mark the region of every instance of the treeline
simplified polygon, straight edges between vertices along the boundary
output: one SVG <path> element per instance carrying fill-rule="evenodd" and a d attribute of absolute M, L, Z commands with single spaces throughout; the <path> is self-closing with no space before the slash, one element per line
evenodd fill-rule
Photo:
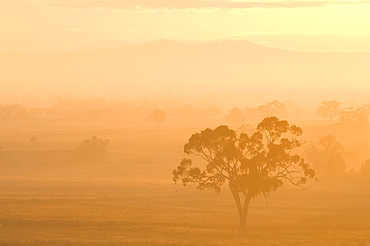
<path fill-rule="evenodd" d="M 255 107 L 247 107 L 243 109 L 236 107 L 229 110 L 225 110 L 219 107 L 212 105 L 202 107 L 184 103 L 174 103 L 170 100 L 165 103 L 158 103 L 154 101 L 146 100 L 142 100 L 142 102 L 133 102 L 126 100 L 117 101 L 102 98 L 82 99 L 70 99 L 58 97 L 51 107 L 28 107 L 22 104 L 6 104 L 0 105 L 0 120 L 5 121 L 13 121 L 38 118 L 83 119 L 116 118 L 146 118 L 156 110 L 160 110 L 166 113 L 168 119 L 226 119 L 235 125 L 242 124 L 250 119 L 258 121 L 259 119 L 273 115 L 283 118 L 299 118 L 303 111 L 297 103 L 292 102 L 286 103 L 275 100 Z M 200 103 L 193 102 L 195 105 Z"/>
<path fill-rule="evenodd" d="M 58 98 L 52 106 L 48 107 L 28 107 L 22 104 L 6 104 L 0 105 L 0 121 L 7 122 L 11 122 L 32 119 L 94 119 L 92 120 L 115 118 L 146 118 L 156 110 L 161 109 L 166 112 L 167 118 L 184 119 L 215 119 L 221 117 L 223 109 L 211 105 L 204 107 L 196 107 L 189 104 L 185 105 L 174 105 L 170 103 L 165 106 L 158 106 L 158 103 L 146 100 L 142 103 L 126 101 L 117 101 L 99 98 L 89 99 L 74 99 Z"/>
<path fill-rule="evenodd" d="M 255 107 L 244 107 L 246 108 L 233 107 L 225 117 L 233 126 L 237 128 L 245 124 L 253 124 L 257 122 L 261 119 L 271 116 L 276 116 L 282 119 L 292 118 L 299 119 L 302 115 L 303 111 L 299 105 L 293 102 L 289 102 L 289 107 L 286 103 L 275 100 Z"/>
<path fill-rule="evenodd" d="M 365 127 L 369 124 L 370 110 L 370 104 L 353 107 L 344 107 L 341 102 L 335 100 L 327 101 L 323 101 L 319 107 L 309 109 L 307 105 L 304 112 L 300 104 L 292 101 L 283 101 L 273 100 L 257 106 L 234 107 L 227 109 L 215 106 L 211 104 L 199 106 L 199 101 L 188 103 L 184 101 L 180 102 L 172 98 L 167 99 L 160 102 L 144 98 L 135 102 L 128 100 L 114 100 L 103 98 L 73 99 L 69 98 L 57 97 L 50 107 L 31 107 L 20 103 L 16 104 L 6 104 L 0 105 L 0 121 L 5 122 L 23 121 L 29 119 L 85 119 L 89 120 L 110 119 L 144 119 L 150 117 L 155 111 L 159 110 L 165 113 L 167 119 L 214 119 L 227 120 L 232 127 L 236 129 L 245 125 L 254 125 L 262 118 L 272 116 L 276 116 L 280 118 L 297 121 L 306 120 L 318 120 L 318 116 L 325 120 L 329 125 L 346 126 L 361 128 Z M 307 112 L 315 112 L 316 116 Z"/>
<path fill-rule="evenodd" d="M 347 108 L 341 107 L 342 103 L 335 100 L 327 101 L 322 102 L 320 106 L 317 110 L 317 114 L 323 118 L 329 120 L 331 124 L 336 124 L 346 126 L 356 126 L 358 127 L 365 126 L 369 123 L 370 111 L 370 104 L 367 104 L 356 107 L 345 107 Z"/>
<path fill-rule="evenodd" d="M 236 128 L 243 126 L 243 124 L 247 124 L 254 125 L 259 119 L 271 116 L 276 116 L 283 119 L 296 120 L 301 120 L 305 117 L 306 120 L 315 120 L 315 116 L 311 115 L 307 119 L 307 114 L 304 115 L 304 111 L 300 105 L 291 101 L 283 102 L 275 100 L 253 107 L 248 106 L 243 108 L 238 107 L 234 107 L 228 110 L 228 113 L 225 118 L 227 120 Z M 316 115 L 328 121 L 331 125 L 349 127 L 360 127 L 360 128 L 368 126 L 370 115 L 370 103 L 355 107 L 352 106 L 348 107 L 342 107 L 342 103 L 335 100 L 323 101 L 319 107 L 315 109 Z"/>

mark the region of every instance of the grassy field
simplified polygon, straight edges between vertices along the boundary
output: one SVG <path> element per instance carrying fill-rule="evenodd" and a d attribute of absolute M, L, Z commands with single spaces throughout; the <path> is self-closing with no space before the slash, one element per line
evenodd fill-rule
<path fill-rule="evenodd" d="M 141 128 L 134 130 L 91 131 L 56 130 L 49 134 L 39 133 L 37 142 L 31 144 L 27 137 L 33 134 L 26 130 L 7 130 L 2 136 L 2 146 L 13 146 L 6 153 L 13 157 L 13 165 L 0 165 L 0 246 L 11 245 L 265 245 L 370 245 L 370 187 L 342 184 L 338 185 L 319 182 L 310 184 L 305 191 L 289 187 L 271 194 L 267 201 L 260 196 L 251 202 L 249 213 L 247 236 L 241 237 L 237 236 L 238 220 L 237 209 L 226 187 L 218 196 L 214 192 L 196 190 L 195 187 L 184 187 L 173 184 L 171 173 L 181 158 L 182 146 L 194 129 L 150 130 Z M 83 138 L 95 135 L 111 139 L 114 151 L 109 154 L 114 164 L 106 165 L 69 165 L 63 161 L 79 143 Z"/>
<path fill-rule="evenodd" d="M 337 186 L 323 186 L 311 185 L 304 191 L 297 189 L 283 189 L 272 194 L 267 201 L 261 197 L 253 200 L 250 208 L 247 237 L 243 238 L 237 237 L 237 212 L 233 201 L 225 188 L 218 196 L 211 192 L 197 190 L 192 187 L 175 186 L 170 180 L 158 179 L 150 174 L 158 171 L 156 165 L 141 166 L 135 165 L 116 166 L 72 167 L 48 167 L 38 166 L 20 167 L 11 174 L 4 177 L 9 170 L 2 167 L 0 207 L 0 245 L 242 245 L 246 244 L 257 245 L 370 245 L 370 188 L 345 185 Z"/>

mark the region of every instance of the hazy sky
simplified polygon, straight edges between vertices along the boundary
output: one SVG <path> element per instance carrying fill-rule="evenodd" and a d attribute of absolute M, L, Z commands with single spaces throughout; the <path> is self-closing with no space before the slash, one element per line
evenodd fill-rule
<path fill-rule="evenodd" d="M 296 50 L 359 51 L 370 51 L 370 1 L 342 0 L 327 1 L 315 0 L 278 1 L 220 0 L 103 0 L 0 0 L 0 52 L 25 52 L 29 53 L 48 52 L 115 47 L 131 41 L 143 41 L 157 39 L 205 40 L 236 39 L 243 39 L 273 47 Z"/>

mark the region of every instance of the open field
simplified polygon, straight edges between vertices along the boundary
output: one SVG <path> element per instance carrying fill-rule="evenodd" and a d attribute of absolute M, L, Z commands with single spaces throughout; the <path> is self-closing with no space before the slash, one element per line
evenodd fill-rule
<path fill-rule="evenodd" d="M 105 167 L 82 168 L 71 169 L 60 172 L 60 168 L 45 170 L 45 178 L 10 178 L 1 181 L 0 216 L 1 220 L 0 235 L 2 245 L 109 245 L 198 245 L 235 245 L 247 243 L 255 245 L 370 245 L 370 189 L 350 186 L 320 188 L 313 186 L 305 191 L 289 189 L 279 191 L 271 195 L 267 202 L 262 198 L 256 198 L 251 205 L 246 238 L 237 237 L 237 214 L 233 200 L 225 189 L 217 198 L 213 193 L 173 185 L 169 180 L 144 179 L 140 180 L 136 173 L 144 167 L 130 167 L 111 166 Z M 52 170 L 64 176 L 70 171 L 70 178 L 59 179 L 57 174 L 51 175 Z M 149 166 L 144 176 L 149 176 L 149 171 L 155 171 L 155 166 Z"/>
<path fill-rule="evenodd" d="M 190 129 L 180 128 L 174 129 L 140 128 L 136 129 L 96 130 L 52 130 L 48 133 L 40 130 L 37 142 L 31 143 L 27 140 L 35 131 L 24 129 L 3 130 L 1 145 L 12 146 L 6 153 L 12 157 L 14 165 L 0 165 L 0 245 L 198 245 L 370 245 L 370 187 L 344 184 L 338 185 L 320 182 L 308 184 L 306 191 L 289 187 L 272 193 L 267 201 L 261 196 L 253 200 L 250 207 L 247 233 L 246 237 L 237 237 L 238 216 L 234 201 L 226 188 L 217 196 L 212 192 L 196 190 L 194 186 L 185 188 L 172 182 L 172 171 L 182 157 L 182 147 L 190 135 L 198 130 L 194 128 Z M 93 135 L 111 139 L 112 143 L 109 148 L 115 150 L 110 153 L 111 165 L 70 165 L 64 160 L 82 140 Z"/>

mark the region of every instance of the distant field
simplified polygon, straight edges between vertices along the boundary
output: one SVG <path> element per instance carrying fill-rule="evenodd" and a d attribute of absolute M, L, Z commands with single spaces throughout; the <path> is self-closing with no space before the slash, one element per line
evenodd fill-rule
<path fill-rule="evenodd" d="M 247 237 L 237 237 L 238 216 L 234 203 L 226 188 L 217 196 L 213 192 L 199 191 L 192 187 L 183 187 L 172 182 L 171 172 L 183 156 L 181 152 L 183 145 L 190 135 L 197 130 L 193 128 L 155 128 L 123 129 L 104 131 L 92 130 L 82 131 L 69 129 L 47 133 L 40 131 L 37 142 L 31 142 L 27 139 L 32 135 L 28 130 L 16 129 L 3 131 L 1 143 L 6 151 L 13 159 L 13 163 L 0 165 L 0 246 L 11 245 L 221 245 L 346 245 L 370 246 L 370 188 L 344 184 L 338 185 L 319 182 L 308 185 L 307 190 L 302 191 L 298 188 L 288 188 L 272 193 L 267 201 L 261 196 L 252 201 L 249 216 Z M 109 165 L 70 165 L 65 162 L 66 158 L 83 139 L 94 135 L 111 139 L 110 154 L 113 164 Z"/>
<path fill-rule="evenodd" d="M 213 119 L 191 120 L 168 119 L 159 128 L 145 119 L 137 120 L 136 125 L 134 120 L 126 121 L 71 122 L 61 119 L 39 119 L 37 121 L 0 124 L 0 144 L 6 152 L 14 152 L 15 159 L 21 159 L 20 162 L 24 162 L 23 155 L 32 157 L 27 161 L 52 164 L 60 162 L 85 139 L 95 136 L 111 140 L 107 150 L 115 153 L 113 159 L 117 161 L 127 161 L 144 163 L 156 161 L 161 162 L 178 162 L 182 155 L 183 147 L 191 135 L 208 127 L 214 128 L 222 124 L 231 125 L 225 119 L 211 120 Z M 302 127 L 304 133 L 302 137 L 306 144 L 302 146 L 301 150 L 309 146 L 311 142 L 317 142 L 322 136 L 333 135 L 339 140 L 348 152 L 346 159 L 347 167 L 358 169 L 363 161 L 370 158 L 370 129 L 342 128 L 337 126 L 309 125 L 302 123 L 289 121 Z M 117 153 L 127 155 L 123 158 L 117 157 Z M 34 136 L 37 140 L 33 142 L 29 140 Z M 35 150 L 42 152 L 33 152 Z"/>

